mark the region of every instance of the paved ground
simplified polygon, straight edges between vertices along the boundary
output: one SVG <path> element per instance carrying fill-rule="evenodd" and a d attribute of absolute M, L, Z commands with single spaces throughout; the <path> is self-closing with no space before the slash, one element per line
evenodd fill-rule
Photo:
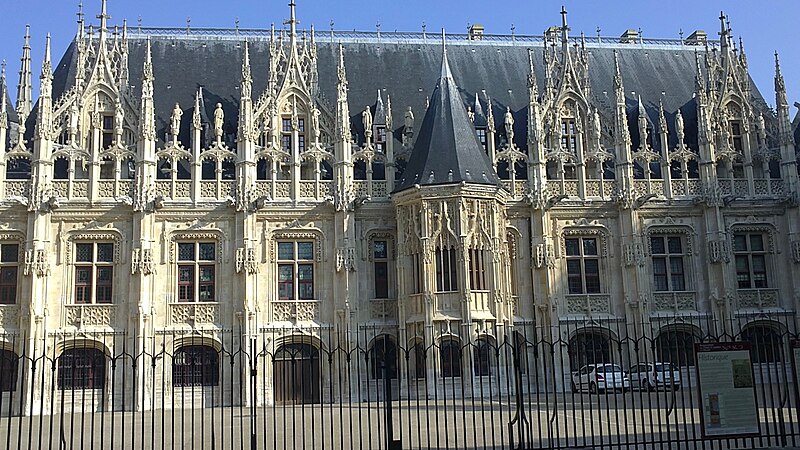
<path fill-rule="evenodd" d="M 485 449 L 517 448 L 522 440 L 523 448 L 604 448 L 608 449 L 737 448 L 757 448 L 786 445 L 800 447 L 800 427 L 797 410 L 761 408 L 764 435 L 794 435 L 785 442 L 767 438 L 700 443 L 699 416 L 695 399 L 687 393 L 662 392 L 653 393 L 630 392 L 624 395 L 561 394 L 555 397 L 531 396 L 525 404 L 525 420 L 509 425 L 517 411 L 509 400 L 405 400 L 392 404 L 394 436 L 401 441 L 402 448 Z M 17 449 L 251 449 L 386 449 L 386 430 L 383 404 L 375 403 L 333 404 L 320 405 L 288 405 L 251 409 L 247 407 L 161 410 L 155 412 L 75 414 L 26 418 L 0 418 L 0 448 Z"/>

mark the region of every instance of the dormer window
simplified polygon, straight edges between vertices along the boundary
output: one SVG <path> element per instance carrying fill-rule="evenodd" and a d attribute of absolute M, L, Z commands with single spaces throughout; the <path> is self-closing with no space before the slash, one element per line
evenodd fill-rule
<path fill-rule="evenodd" d="M 485 128 L 481 127 L 477 127 L 476 132 L 478 139 L 480 143 L 483 147 L 484 151 L 488 153 L 487 137 L 487 133 Z"/>
<path fill-rule="evenodd" d="M 103 115 L 102 120 L 102 139 L 101 141 L 103 150 L 111 147 L 113 143 L 114 139 L 114 115 Z"/>
<path fill-rule="evenodd" d="M 564 118 L 561 122 L 561 146 L 563 150 L 573 153 L 577 153 L 577 133 L 575 125 L 575 119 L 571 118 Z"/>
<path fill-rule="evenodd" d="M 744 144 L 743 128 L 740 121 L 735 120 L 729 122 L 731 141 L 730 143 L 734 151 L 743 156 Z M 740 157 L 732 161 L 732 170 L 731 177 L 740 179 L 745 178 L 743 161 Z"/>
<path fill-rule="evenodd" d="M 292 126 L 290 118 L 282 118 L 281 137 L 281 147 L 283 151 L 287 152 L 291 152 L 292 148 Z"/>
<path fill-rule="evenodd" d="M 383 153 L 385 150 L 387 137 L 386 134 L 386 128 L 381 126 L 376 127 L 375 144 L 376 151 Z"/>
<path fill-rule="evenodd" d="M 300 153 L 306 150 L 306 146 L 305 125 L 305 120 L 301 118 L 298 121 L 298 129 L 299 133 L 298 138 L 298 147 Z"/>

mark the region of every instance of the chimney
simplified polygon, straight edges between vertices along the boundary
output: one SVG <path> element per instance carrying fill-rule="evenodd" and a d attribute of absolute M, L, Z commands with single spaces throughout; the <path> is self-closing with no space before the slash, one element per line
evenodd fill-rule
<path fill-rule="evenodd" d="M 620 37 L 620 43 L 624 43 L 629 44 L 637 43 L 639 39 L 639 34 L 637 30 L 633 29 L 627 29 Z"/>
<path fill-rule="evenodd" d="M 684 44 L 691 45 L 704 45 L 707 41 L 707 33 L 702 30 L 696 30 L 688 36 Z"/>
<path fill-rule="evenodd" d="M 485 27 L 481 24 L 474 24 L 469 27 L 469 40 L 482 40 L 484 33 Z"/>

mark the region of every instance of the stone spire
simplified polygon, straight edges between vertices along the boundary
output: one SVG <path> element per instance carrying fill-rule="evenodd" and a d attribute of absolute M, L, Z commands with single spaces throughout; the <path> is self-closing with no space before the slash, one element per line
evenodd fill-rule
<path fill-rule="evenodd" d="M 243 59 L 241 72 L 240 91 L 240 105 L 239 118 L 238 137 L 240 143 L 247 143 L 255 140 L 255 131 L 253 125 L 252 86 L 251 64 L 249 50 L 249 44 L 246 39 L 243 45 Z M 246 147 L 242 153 L 249 151 L 249 147 Z"/>
<path fill-rule="evenodd" d="M 614 59 L 615 73 L 613 82 L 614 86 L 616 103 L 615 114 L 616 112 L 616 130 L 615 128 L 616 144 L 621 148 L 622 154 L 619 156 L 626 162 L 630 162 L 630 133 L 628 128 L 626 104 L 625 94 L 618 53 L 615 49 L 614 54 Z"/>
<path fill-rule="evenodd" d="M 38 110 L 38 115 L 36 123 L 35 134 L 36 138 L 46 140 L 50 140 L 50 131 L 52 128 L 52 84 L 53 76 L 52 71 L 50 37 L 49 32 L 46 38 L 45 53 L 42 65 L 40 79 L 40 94 Z"/>
<path fill-rule="evenodd" d="M 251 97 L 252 87 L 252 83 L 251 66 L 249 50 L 249 44 L 246 39 L 244 43 L 243 59 L 241 81 L 241 93 L 242 97 Z"/>
<path fill-rule="evenodd" d="M 443 53 L 440 77 L 430 99 L 430 105 L 419 128 L 419 133 L 398 190 L 402 190 L 418 185 L 430 185 L 462 182 L 497 185 L 499 182 L 490 160 L 478 140 L 468 116 L 450 68 L 447 56 L 446 48 L 443 44 Z"/>
<path fill-rule="evenodd" d="M 350 117 L 348 99 L 348 83 L 344 58 L 344 48 L 340 43 L 339 48 L 337 70 L 337 125 L 338 137 L 341 141 L 350 142 L 351 138 L 350 125 Z"/>
<path fill-rule="evenodd" d="M 568 45 L 569 41 L 569 36 L 568 34 L 570 29 L 568 25 L 567 18 L 567 11 L 563 5 L 560 13 L 562 17 L 561 36 L 561 40 L 563 45 Z"/>
<path fill-rule="evenodd" d="M 0 71 L 0 154 L 4 154 L 6 152 L 8 120 L 7 91 L 6 72 L 6 64 L 4 59 Z"/>
<path fill-rule="evenodd" d="M 146 42 L 145 60 L 143 65 L 142 80 L 141 119 L 141 130 L 143 137 L 146 141 L 155 141 L 155 115 L 153 98 L 154 88 L 154 78 L 151 43 L 149 36 Z"/>
<path fill-rule="evenodd" d="M 19 116 L 20 124 L 26 120 L 32 109 L 32 94 L 31 71 L 31 58 L 30 35 L 30 26 L 26 24 L 26 30 L 21 61 L 21 66 L 19 74 L 19 81 L 18 85 L 16 109 Z"/>
<path fill-rule="evenodd" d="M 100 21 L 99 34 L 100 32 L 100 41 L 101 43 L 105 42 L 108 30 L 107 27 L 107 20 L 111 18 L 107 13 L 107 0 L 101 0 L 101 13 L 96 16 Z"/>
<path fill-rule="evenodd" d="M 781 71 L 779 56 L 776 50 L 775 54 L 775 77 L 774 81 L 776 98 L 776 105 L 780 111 L 781 107 L 786 107 L 788 113 L 788 104 L 785 83 L 784 78 Z"/>

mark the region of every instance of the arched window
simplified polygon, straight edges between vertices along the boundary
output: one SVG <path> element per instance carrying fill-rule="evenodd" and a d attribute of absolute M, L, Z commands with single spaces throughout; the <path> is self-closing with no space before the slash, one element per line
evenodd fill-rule
<path fill-rule="evenodd" d="M 95 389 L 103 389 L 105 385 L 106 359 L 106 355 L 100 350 L 93 348 L 71 348 L 63 352 L 57 359 L 57 385 L 60 390 Z"/>
<path fill-rule="evenodd" d="M 276 403 L 287 404 L 319 403 L 321 399 L 320 352 L 318 348 L 308 343 L 289 343 L 279 346 L 273 358 L 273 376 L 275 399 Z"/>
<path fill-rule="evenodd" d="M 413 348 L 413 354 L 414 370 L 411 374 L 417 379 L 422 379 L 426 378 L 426 352 L 424 344 L 420 339 L 414 343 Z"/>
<path fill-rule="evenodd" d="M 12 392 L 16 390 L 19 359 L 15 353 L 9 350 L 0 350 L 0 392 Z"/>
<path fill-rule="evenodd" d="M 384 367 L 387 372 L 390 379 L 396 379 L 398 375 L 397 360 L 397 349 L 393 340 L 387 335 L 379 336 L 374 340 L 368 356 L 370 373 L 371 379 L 384 379 Z"/>
<path fill-rule="evenodd" d="M 752 343 L 752 349 L 751 353 L 753 361 L 752 362 L 757 364 L 762 363 L 775 363 L 783 361 L 783 346 L 782 339 L 778 331 L 775 327 L 768 324 L 752 324 L 745 327 L 741 333 L 741 340 Z"/>
<path fill-rule="evenodd" d="M 494 348 L 487 337 L 481 337 L 476 340 L 474 351 L 475 351 L 474 360 L 474 376 L 490 376 L 492 371 L 492 367 Z"/>
<path fill-rule="evenodd" d="M 606 363 L 610 362 L 610 350 L 609 339 L 604 333 L 594 330 L 581 330 L 574 335 L 570 340 L 569 345 L 570 364 L 573 371 L 577 370 L 586 365 Z"/>
<path fill-rule="evenodd" d="M 6 162 L 6 179 L 10 180 L 31 179 L 31 161 L 26 157 L 10 158 Z"/>
<path fill-rule="evenodd" d="M 695 365 L 694 350 L 694 345 L 696 341 L 696 334 L 690 331 L 676 328 L 668 328 L 660 332 L 656 340 L 656 357 L 659 362 L 667 362 L 679 367 L 689 367 Z"/>
<path fill-rule="evenodd" d="M 174 355 L 172 366 L 172 376 L 173 386 L 178 387 L 201 386 L 216 386 L 219 382 L 219 356 L 216 350 L 210 346 L 200 345 L 191 345 L 179 348 Z"/>
<path fill-rule="evenodd" d="M 461 378 L 461 360 L 462 362 L 461 348 L 458 342 L 454 339 L 443 339 L 440 348 L 440 359 L 442 378 Z"/>

